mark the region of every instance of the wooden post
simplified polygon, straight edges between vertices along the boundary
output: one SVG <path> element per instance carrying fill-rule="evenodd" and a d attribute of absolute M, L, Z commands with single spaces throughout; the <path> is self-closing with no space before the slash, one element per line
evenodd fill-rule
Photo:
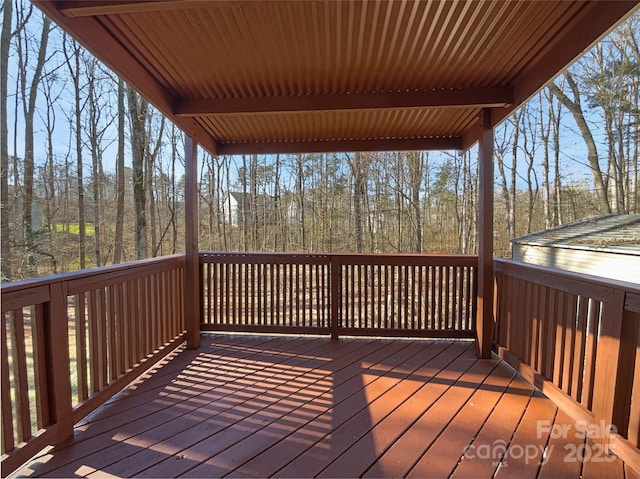
<path fill-rule="evenodd" d="M 494 287 L 493 262 L 493 198 L 494 192 L 493 147 L 493 130 L 490 123 L 490 109 L 483 109 L 481 115 L 481 125 L 482 131 L 479 141 L 478 170 L 479 178 L 478 229 L 478 277 L 477 300 L 477 319 L 476 323 L 477 335 L 478 357 L 487 359 L 491 357 Z"/>
<path fill-rule="evenodd" d="M 201 300 L 199 278 L 198 216 L 197 203 L 198 199 L 197 174 L 197 143 L 189 136 L 185 134 L 185 249 L 184 316 L 186 326 L 187 348 L 192 349 L 198 349 L 200 341 L 200 304 Z"/>
<path fill-rule="evenodd" d="M 47 370 L 50 417 L 58 426 L 55 442 L 60 444 L 73 435 L 74 417 L 72 406 L 72 394 L 70 378 L 69 333 L 67 307 L 67 283 L 53 282 L 50 287 L 50 301 L 46 308 L 45 335 L 48 345 Z"/>

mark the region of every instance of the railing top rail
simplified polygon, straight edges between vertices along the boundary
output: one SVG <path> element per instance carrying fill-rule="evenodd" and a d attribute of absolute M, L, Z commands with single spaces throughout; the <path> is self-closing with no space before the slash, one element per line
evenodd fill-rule
<path fill-rule="evenodd" d="M 185 256 L 184 254 L 171 255 L 123 263 L 71 272 L 45 276 L 13 282 L 0 284 L 0 293 L 7 294 L 16 291 L 54 283 L 75 281 L 90 278 L 95 278 L 104 275 L 116 273 L 129 272 L 165 264 L 178 264 L 184 260 Z"/>
<path fill-rule="evenodd" d="M 600 277 L 587 274 L 561 270 L 549 267 L 519 262 L 504 258 L 494 258 L 495 272 L 513 273 L 519 270 L 527 269 L 527 279 L 534 282 L 542 281 L 545 278 L 555 278 L 559 281 L 564 282 L 565 286 L 569 282 L 576 282 L 602 288 L 613 288 L 636 294 L 640 294 L 640 284 L 605 278 Z"/>
<path fill-rule="evenodd" d="M 220 252 L 207 251 L 199 253 L 202 262 L 218 261 L 223 262 L 240 262 L 244 263 L 255 262 L 264 262 L 283 263 L 307 261 L 315 263 L 327 263 L 333 258 L 344 264 L 412 265 L 426 265 L 477 266 L 478 257 L 474 255 L 428 254 L 389 254 L 367 253 L 313 253 L 297 252 L 289 253 L 275 252 L 271 253 L 235 252 Z"/>

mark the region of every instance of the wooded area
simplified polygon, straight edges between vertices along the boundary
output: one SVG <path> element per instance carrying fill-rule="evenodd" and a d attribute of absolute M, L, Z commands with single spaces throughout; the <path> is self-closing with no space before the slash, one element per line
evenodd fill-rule
<path fill-rule="evenodd" d="M 184 251 L 184 141 L 182 133 L 145 101 L 25 0 L 3 1 L 0 93 L 1 101 L 2 280 L 14 280 Z M 219 251 L 412 252 L 473 253 L 476 247 L 477 154 L 474 148 L 467 153 L 399 152 L 292 155 L 201 156 L 199 160 L 200 202 L 200 248 Z M 639 212 L 638 169 L 640 122 L 640 16 L 634 15 L 495 130 L 496 193 L 495 254 L 510 255 L 509 238 L 595 214 Z"/>

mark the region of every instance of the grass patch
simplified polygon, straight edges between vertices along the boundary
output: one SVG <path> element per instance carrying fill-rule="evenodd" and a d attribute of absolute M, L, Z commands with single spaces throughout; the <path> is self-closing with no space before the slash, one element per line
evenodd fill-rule
<path fill-rule="evenodd" d="M 71 223 L 67 224 L 55 224 L 55 232 L 60 233 L 67 233 L 77 235 L 79 235 L 79 223 Z M 95 226 L 91 223 L 85 223 L 85 229 L 87 235 L 95 235 Z"/>

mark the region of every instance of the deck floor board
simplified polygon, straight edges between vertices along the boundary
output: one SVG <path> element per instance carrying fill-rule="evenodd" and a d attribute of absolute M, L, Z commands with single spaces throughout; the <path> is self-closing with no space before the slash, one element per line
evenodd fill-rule
<path fill-rule="evenodd" d="M 178 351 L 161 366 L 148 372 L 77 426 L 74 438 L 40 455 L 16 473 L 26 477 L 381 477 L 600 477 L 635 477 L 618 459 L 608 461 L 566 462 L 567 451 L 579 447 L 593 448 L 574 431 L 572 421 L 505 363 L 497 359 L 480 360 L 475 356 L 472 342 L 461 340 L 390 340 L 345 338 L 335 342 L 322 338 L 203 334 L 201 347 L 196 351 Z M 572 432 L 564 437 L 550 434 L 563 427 Z"/>

